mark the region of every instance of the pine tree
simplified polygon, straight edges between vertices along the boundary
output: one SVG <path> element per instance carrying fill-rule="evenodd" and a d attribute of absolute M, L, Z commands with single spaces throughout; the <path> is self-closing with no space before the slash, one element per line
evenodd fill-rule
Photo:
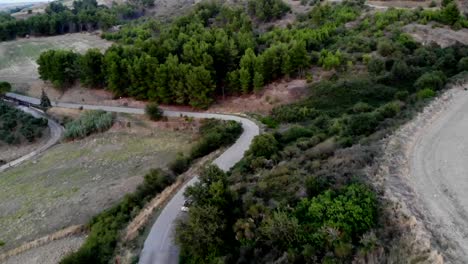
<path fill-rule="evenodd" d="M 241 83 L 242 92 L 246 94 L 247 93 L 250 91 L 251 76 L 248 70 L 244 68 L 241 68 L 239 71 L 240 85 Z"/>
<path fill-rule="evenodd" d="M 263 87 L 264 82 L 262 73 L 256 72 L 255 73 L 253 81 L 254 91 L 256 92 L 260 91 Z"/>
<path fill-rule="evenodd" d="M 40 102 L 40 106 L 44 108 L 50 108 L 52 106 L 51 103 L 51 102 L 49 98 L 45 92 L 46 91 L 42 90 L 41 98 Z"/>

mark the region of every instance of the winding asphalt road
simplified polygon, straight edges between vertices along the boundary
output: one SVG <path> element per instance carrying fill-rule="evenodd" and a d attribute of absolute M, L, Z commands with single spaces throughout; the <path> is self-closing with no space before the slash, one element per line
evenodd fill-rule
<path fill-rule="evenodd" d="M 174 236 L 175 223 L 180 213 L 180 209 L 183 205 L 184 201 L 183 193 L 187 187 L 192 185 L 198 181 L 197 175 L 194 178 L 182 187 L 168 203 L 158 217 L 152 228 L 148 237 L 145 242 L 140 257 L 140 264 L 177 264 L 179 260 L 179 249 L 174 243 L 173 234 Z M 254 137 L 260 133 L 259 128 L 255 123 L 248 119 L 237 116 L 220 114 L 177 111 L 171 111 L 165 110 L 163 115 L 171 117 L 186 116 L 196 118 L 210 118 L 236 121 L 242 124 L 243 132 L 236 142 L 217 158 L 212 162 L 224 171 L 227 171 L 243 158 L 245 151 L 247 151 Z M 115 112 L 135 114 L 144 114 L 144 109 L 136 108 L 105 106 L 89 105 L 57 102 L 52 104 L 55 106 L 74 109 L 97 110 L 102 110 L 111 112 Z M 39 99 L 12 93 L 7 93 L 5 96 L 33 104 L 39 104 Z"/>
<path fill-rule="evenodd" d="M 468 263 L 468 92 L 461 90 L 454 95 L 448 108 L 432 123 L 424 128 L 414 145 L 410 162 L 410 178 L 413 187 L 424 208 L 422 213 L 426 226 L 433 232 L 439 235 L 441 251 L 449 258 L 451 263 Z"/>
<path fill-rule="evenodd" d="M 53 120 L 49 118 L 39 111 L 34 109 L 23 106 L 18 106 L 19 109 L 32 115 L 38 118 L 44 118 L 48 119 L 48 126 L 50 130 L 50 137 L 47 142 L 34 151 L 28 154 L 17 159 L 0 166 L 0 173 L 10 168 L 17 166 L 22 163 L 45 151 L 54 145 L 59 141 L 61 137 L 63 132 L 63 128 L 57 123 Z"/>

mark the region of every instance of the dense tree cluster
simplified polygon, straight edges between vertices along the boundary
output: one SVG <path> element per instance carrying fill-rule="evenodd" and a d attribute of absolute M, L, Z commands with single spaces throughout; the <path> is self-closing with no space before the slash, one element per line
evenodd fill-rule
<path fill-rule="evenodd" d="M 0 101 L 0 143 L 2 142 L 8 144 L 18 144 L 24 141 L 32 142 L 36 139 L 41 137 L 44 130 L 48 125 L 47 119 L 33 117 L 33 116 L 11 106 L 4 102 Z"/>
<path fill-rule="evenodd" d="M 37 14 L 23 20 L 17 20 L 8 14 L 4 13 L 0 13 L 0 41 L 11 40 L 18 36 L 35 35 L 45 36 L 101 29 L 105 30 L 116 24 L 121 20 L 135 18 L 141 15 L 142 11 L 135 5 L 123 4 L 125 5 L 117 5 L 111 8 L 98 5 L 96 0 L 78 0 L 73 2 L 73 8 L 69 8 L 59 1 L 53 1 L 47 7 L 44 14 Z"/>
<path fill-rule="evenodd" d="M 269 21 L 280 18 L 286 13 L 290 11 L 290 7 L 281 0 L 248 0 L 248 6 L 249 12 L 251 12 L 254 16 L 263 21 Z"/>
<path fill-rule="evenodd" d="M 311 28 L 279 29 L 255 36 L 251 19 L 246 15 L 243 9 L 223 6 L 215 3 L 199 5 L 190 15 L 179 18 L 171 24 L 162 24 L 151 20 L 139 26 L 132 26 L 117 33 L 104 34 L 106 38 L 133 45 L 114 45 L 102 55 L 93 49 L 83 56 L 51 51 L 44 53 L 38 61 L 41 78 L 62 84 L 80 78 L 86 85 L 103 85 L 117 96 L 131 96 L 141 99 L 148 99 L 163 103 L 188 104 L 195 107 L 202 108 L 209 106 L 217 96 L 255 91 L 260 90 L 264 85 L 285 75 L 302 74 L 312 63 L 311 52 L 320 51 L 338 27 L 357 16 L 358 11 L 346 5 L 336 10 L 325 6 L 320 14 L 320 23 Z M 324 58 L 323 63 L 331 67 L 337 67 L 343 62 L 338 51 Z"/>

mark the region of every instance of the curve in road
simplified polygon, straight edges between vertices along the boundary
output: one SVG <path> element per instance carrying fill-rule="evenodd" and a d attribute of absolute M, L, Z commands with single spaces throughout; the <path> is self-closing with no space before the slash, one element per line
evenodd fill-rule
<path fill-rule="evenodd" d="M 149 235 L 144 244 L 139 263 L 144 264 L 174 264 L 178 263 L 179 249 L 174 243 L 173 234 L 174 236 L 175 222 L 179 215 L 181 206 L 183 206 L 185 189 L 198 181 L 197 175 L 194 178 L 183 186 L 168 203 L 163 210 L 152 227 Z M 244 154 L 248 149 L 254 137 L 260 133 L 259 127 L 251 120 L 237 116 L 221 114 L 164 110 L 164 115 L 171 117 L 186 116 L 196 118 L 211 118 L 225 120 L 233 120 L 241 123 L 243 128 L 243 132 L 236 142 L 217 158 L 212 162 L 225 172 L 231 168 L 243 158 Z M 73 109 L 100 110 L 115 112 L 135 114 L 144 114 L 144 109 L 136 108 L 105 106 L 90 105 L 56 102 L 54 106 Z M 5 96 L 21 101 L 33 104 L 40 104 L 39 99 L 12 93 L 7 93 Z"/>
<path fill-rule="evenodd" d="M 433 232 L 440 236 L 442 251 L 450 258 L 452 263 L 467 263 L 468 259 L 468 151 L 468 92 L 458 91 L 453 98 L 449 106 L 433 123 L 429 124 L 417 138 L 413 148 L 410 163 L 410 179 L 417 195 L 423 203 L 426 226 Z"/>
<path fill-rule="evenodd" d="M 44 118 L 48 119 L 48 126 L 50 130 L 50 137 L 47 142 L 34 151 L 17 159 L 0 166 L 0 173 L 10 168 L 15 167 L 24 162 L 45 151 L 57 143 L 60 139 L 62 135 L 63 131 L 63 127 L 59 125 L 59 124 L 42 113 L 34 109 L 23 106 L 18 106 L 18 108 L 25 112 L 30 114 L 37 118 Z"/>

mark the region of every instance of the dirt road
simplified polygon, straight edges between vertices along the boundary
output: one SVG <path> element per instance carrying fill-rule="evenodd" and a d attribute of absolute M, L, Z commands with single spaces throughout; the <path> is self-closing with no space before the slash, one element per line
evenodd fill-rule
<path fill-rule="evenodd" d="M 455 92 L 446 110 L 440 113 L 438 117 L 425 127 L 417 137 L 412 149 L 409 163 L 410 167 L 409 180 L 421 204 L 421 216 L 425 225 L 435 236 L 438 248 L 445 256 L 449 262 L 458 263 L 468 263 L 468 257 L 468 123 L 468 92 L 461 89 Z"/>

